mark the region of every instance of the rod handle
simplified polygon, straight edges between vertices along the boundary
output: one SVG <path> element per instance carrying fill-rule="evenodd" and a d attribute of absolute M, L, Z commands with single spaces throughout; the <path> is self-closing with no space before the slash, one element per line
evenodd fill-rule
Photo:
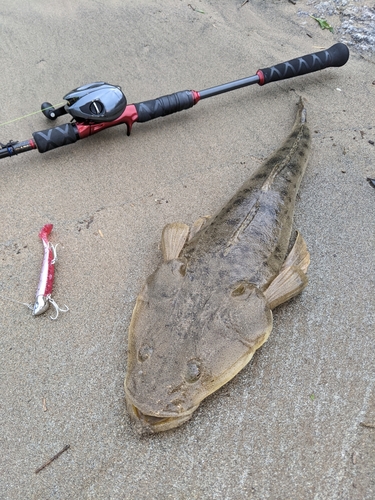
<path fill-rule="evenodd" d="M 196 102 L 194 91 L 190 91 L 186 90 L 167 95 L 147 101 L 134 104 L 138 114 L 137 122 L 145 122 L 160 117 L 164 116 L 187 109 L 193 106 Z"/>
<path fill-rule="evenodd" d="M 49 151 L 56 148 L 76 142 L 79 138 L 75 124 L 67 123 L 54 128 L 51 128 L 46 130 L 35 132 L 32 134 L 36 145 L 39 152 L 42 153 Z"/>
<path fill-rule="evenodd" d="M 310 73 L 330 67 L 339 67 L 344 65 L 349 59 L 349 49 L 344 43 L 337 43 L 336 44 L 325 50 L 300 57 L 284 62 L 268 68 L 258 70 L 257 74 L 260 80 L 258 85 L 263 85 L 268 83 L 282 80 Z"/>

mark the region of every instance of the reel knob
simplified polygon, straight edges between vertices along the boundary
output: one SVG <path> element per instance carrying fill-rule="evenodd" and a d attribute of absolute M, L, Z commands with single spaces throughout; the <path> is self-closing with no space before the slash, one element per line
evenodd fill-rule
<path fill-rule="evenodd" d="M 51 103 L 47 102 L 43 102 L 41 106 L 41 109 L 44 115 L 45 116 L 50 120 L 54 120 L 56 119 L 58 115 L 57 116 L 56 110 Z"/>

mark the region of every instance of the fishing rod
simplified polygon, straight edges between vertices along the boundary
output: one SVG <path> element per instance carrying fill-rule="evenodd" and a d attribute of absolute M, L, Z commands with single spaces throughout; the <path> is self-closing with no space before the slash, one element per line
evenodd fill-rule
<path fill-rule="evenodd" d="M 73 143 L 97 133 L 107 128 L 123 124 L 127 126 L 128 137 L 135 122 L 142 123 L 160 117 L 191 108 L 201 100 L 254 84 L 262 85 L 318 71 L 330 67 L 341 67 L 346 63 L 349 57 L 348 47 L 342 43 L 337 43 L 328 49 L 300 57 L 263 69 L 258 70 L 255 75 L 199 91 L 191 90 L 182 91 L 143 102 L 127 105 L 127 100 L 120 87 L 103 82 L 96 82 L 78 87 L 64 96 L 67 104 L 57 108 L 45 101 L 41 106 L 41 111 L 50 120 L 54 120 L 60 116 L 67 114 L 71 115 L 72 121 L 63 125 L 32 133 L 32 139 L 24 141 L 10 141 L 6 144 L 0 144 L 0 159 L 37 149 L 41 154 L 53 149 Z"/>

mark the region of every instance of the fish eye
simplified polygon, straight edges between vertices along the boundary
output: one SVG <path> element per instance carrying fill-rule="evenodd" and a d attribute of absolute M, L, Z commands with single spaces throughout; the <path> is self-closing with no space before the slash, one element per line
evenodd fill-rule
<path fill-rule="evenodd" d="M 171 263 L 172 265 L 171 270 L 172 268 L 172 273 L 179 272 L 179 274 L 183 277 L 185 276 L 186 272 L 186 268 L 187 268 L 185 259 L 176 259 Z"/>
<path fill-rule="evenodd" d="M 185 380 L 189 383 L 193 383 L 197 381 L 200 378 L 201 374 L 201 363 L 198 359 L 193 359 L 187 362 L 187 368 L 185 376 Z"/>
<path fill-rule="evenodd" d="M 151 354 L 152 356 L 153 349 L 152 347 L 146 344 L 145 344 L 141 346 L 138 352 L 138 360 L 141 362 L 143 362 L 150 358 Z"/>
<path fill-rule="evenodd" d="M 184 264 L 182 264 L 179 269 L 180 274 L 184 277 L 186 274 L 186 265 Z"/>
<path fill-rule="evenodd" d="M 244 294 L 246 290 L 246 288 L 244 284 L 241 284 L 235 288 L 232 292 L 232 296 L 236 297 Z"/>

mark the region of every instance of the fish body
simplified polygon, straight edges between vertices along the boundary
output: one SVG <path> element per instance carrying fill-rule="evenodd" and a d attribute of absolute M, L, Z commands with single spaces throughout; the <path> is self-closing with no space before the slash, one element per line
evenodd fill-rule
<path fill-rule="evenodd" d="M 309 255 L 305 243 L 299 233 L 289 254 L 294 209 L 297 192 L 306 167 L 311 139 L 306 120 L 306 111 L 301 99 L 294 127 L 283 145 L 263 163 L 251 178 L 247 180 L 226 205 L 210 220 L 201 219 L 189 232 L 188 226 L 180 223 L 169 224 L 163 231 L 162 242 L 164 261 L 148 279 L 137 299 L 129 330 L 129 353 L 125 389 L 128 410 L 140 433 L 164 431 L 178 426 L 190 418 L 202 400 L 234 377 L 250 360 L 255 352 L 267 339 L 272 329 L 272 309 L 300 292 L 307 284 L 306 272 L 309 262 Z"/>

